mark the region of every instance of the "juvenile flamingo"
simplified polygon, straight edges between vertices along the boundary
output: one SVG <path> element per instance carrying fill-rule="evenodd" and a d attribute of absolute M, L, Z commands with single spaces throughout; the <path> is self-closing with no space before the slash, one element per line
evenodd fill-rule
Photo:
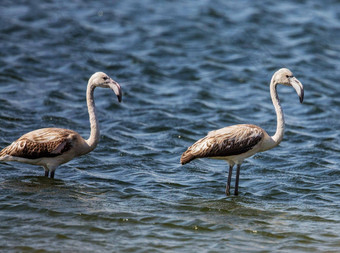
<path fill-rule="evenodd" d="M 100 135 L 99 126 L 96 114 L 96 110 L 94 100 L 94 90 L 96 87 L 111 88 L 117 96 L 119 102 L 121 102 L 122 96 L 120 85 L 103 72 L 97 72 L 92 75 L 88 82 L 86 95 L 91 131 L 89 139 L 85 140 L 76 132 L 72 130 L 59 128 L 44 128 L 32 131 L 22 136 L 11 144 L 0 151 L 0 161 L 13 161 L 43 166 L 45 171 L 45 176 L 48 177 L 50 171 L 50 177 L 54 178 L 55 171 L 59 165 L 63 164 L 78 156 L 84 155 L 94 150 L 98 143 Z"/>
<path fill-rule="evenodd" d="M 277 128 L 274 136 L 269 136 L 266 131 L 256 125 L 246 124 L 235 125 L 209 132 L 207 136 L 197 141 L 184 152 L 181 157 L 181 164 L 183 165 L 197 158 L 209 158 L 225 160 L 229 163 L 229 170 L 226 188 L 226 195 L 230 195 L 230 185 L 233 166 L 237 165 L 235 188 L 234 194 L 238 196 L 238 190 L 240 170 L 241 165 L 245 159 L 259 152 L 262 152 L 274 148 L 282 141 L 283 137 L 285 124 L 283 112 L 280 103 L 277 92 L 277 85 L 282 84 L 288 86 L 292 86 L 296 91 L 300 99 L 300 103 L 303 103 L 304 93 L 303 86 L 298 79 L 295 78 L 290 70 L 286 68 L 283 68 L 274 73 L 271 80 L 270 89 L 271 98 L 277 115 Z"/>

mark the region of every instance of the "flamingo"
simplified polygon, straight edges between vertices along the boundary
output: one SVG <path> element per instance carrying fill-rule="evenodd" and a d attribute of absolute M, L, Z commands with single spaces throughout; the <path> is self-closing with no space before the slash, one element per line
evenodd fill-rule
<path fill-rule="evenodd" d="M 301 103 L 303 102 L 304 94 L 303 84 L 295 77 L 289 69 L 285 68 L 281 68 L 273 74 L 270 84 L 270 92 L 272 101 L 275 108 L 277 119 L 277 125 L 276 132 L 273 136 L 269 136 L 265 130 L 255 125 L 249 124 L 242 124 L 225 127 L 208 133 L 208 135 L 196 142 L 183 153 L 180 160 L 181 164 L 183 165 L 197 158 L 209 158 L 225 160 L 229 163 L 229 170 L 225 193 L 230 196 L 230 187 L 232 172 L 234 165 L 237 164 L 235 187 L 234 195 L 238 195 L 238 190 L 240 170 L 241 165 L 245 159 L 257 153 L 271 149 L 279 145 L 283 138 L 285 125 L 283 112 L 277 92 L 277 85 L 280 84 L 293 87 L 298 95 Z"/>
<path fill-rule="evenodd" d="M 122 96 L 120 85 L 106 74 L 102 72 L 95 72 L 88 81 L 86 97 L 91 129 L 90 137 L 86 140 L 81 137 L 78 133 L 72 130 L 60 128 L 44 128 L 35 130 L 25 134 L 11 144 L 0 151 L 0 161 L 13 161 L 35 165 L 43 166 L 44 168 L 46 177 L 54 178 L 55 171 L 59 165 L 66 163 L 74 158 L 88 153 L 95 149 L 99 141 L 100 133 L 94 100 L 94 91 L 96 87 L 111 88 L 117 96 L 119 102 L 121 102 Z"/>

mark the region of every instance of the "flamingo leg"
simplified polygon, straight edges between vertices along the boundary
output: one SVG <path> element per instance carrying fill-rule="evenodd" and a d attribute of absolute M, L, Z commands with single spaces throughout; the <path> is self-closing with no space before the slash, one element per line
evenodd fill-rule
<path fill-rule="evenodd" d="M 53 180 L 54 176 L 54 171 L 51 171 L 50 175 L 50 179 L 51 177 Z"/>
<path fill-rule="evenodd" d="M 240 170 L 240 166 L 238 163 L 237 168 L 236 175 L 235 190 L 234 195 L 238 195 L 238 190 L 239 180 Z"/>
<path fill-rule="evenodd" d="M 45 170 L 45 177 L 48 177 L 49 175 L 49 171 L 47 170 Z"/>
<path fill-rule="evenodd" d="M 230 186 L 232 174 L 233 165 L 229 165 L 228 179 L 227 181 L 226 190 L 225 192 L 228 197 L 230 194 Z"/>

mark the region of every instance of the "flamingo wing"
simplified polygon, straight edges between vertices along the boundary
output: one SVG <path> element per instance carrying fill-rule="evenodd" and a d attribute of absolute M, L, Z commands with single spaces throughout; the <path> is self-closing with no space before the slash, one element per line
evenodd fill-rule
<path fill-rule="evenodd" d="M 30 159 L 34 159 L 46 157 L 53 157 L 61 155 L 68 151 L 72 148 L 72 144 L 74 140 L 77 133 L 71 130 L 66 129 L 52 128 L 45 128 L 43 129 L 39 129 L 28 133 L 22 136 L 17 140 L 7 147 L 0 151 L 0 157 L 6 155 L 25 158 Z"/>
<path fill-rule="evenodd" d="M 191 146 L 182 154 L 181 159 L 181 163 L 185 164 L 197 158 L 211 157 L 224 157 L 242 154 L 250 150 L 261 141 L 264 135 L 263 131 L 260 127 L 253 125 L 246 124 L 242 125 L 236 125 L 227 127 L 217 130 L 209 132 L 207 136 L 199 140 Z"/>

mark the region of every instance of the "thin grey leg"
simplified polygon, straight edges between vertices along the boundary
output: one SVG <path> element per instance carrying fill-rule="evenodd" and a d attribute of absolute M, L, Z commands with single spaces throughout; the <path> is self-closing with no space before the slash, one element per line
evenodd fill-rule
<path fill-rule="evenodd" d="M 235 193 L 233 194 L 238 195 L 238 190 L 239 180 L 240 170 L 240 166 L 238 163 L 237 168 L 236 176 L 235 189 Z"/>
<path fill-rule="evenodd" d="M 50 178 L 54 178 L 54 171 L 51 171 L 50 176 Z"/>
<path fill-rule="evenodd" d="M 45 170 L 45 177 L 48 177 L 49 175 L 49 171 L 47 170 Z"/>
<path fill-rule="evenodd" d="M 228 197 L 230 194 L 230 186 L 232 174 L 233 165 L 229 165 L 228 179 L 227 181 L 226 190 L 225 192 Z"/>

